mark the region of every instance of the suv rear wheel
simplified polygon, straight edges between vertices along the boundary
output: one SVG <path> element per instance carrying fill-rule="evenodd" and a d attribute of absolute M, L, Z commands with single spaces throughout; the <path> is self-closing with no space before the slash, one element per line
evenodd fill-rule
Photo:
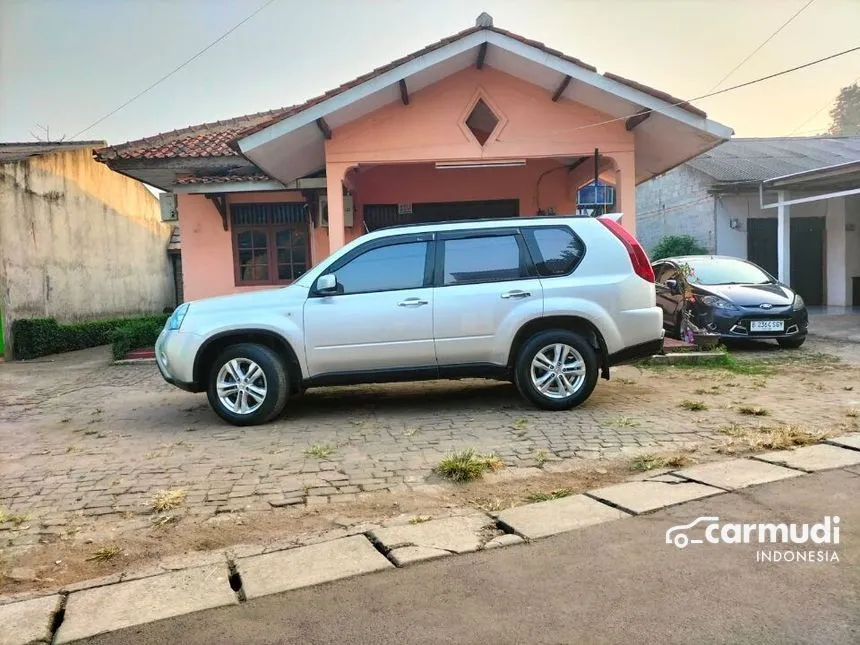
<path fill-rule="evenodd" d="M 577 406 L 588 398 L 596 385 L 599 370 L 595 352 L 586 339 L 576 333 L 565 330 L 550 330 L 536 333 L 521 348 L 515 363 L 515 382 L 521 395 L 538 407 L 550 410 L 566 410 Z"/>
<path fill-rule="evenodd" d="M 277 354 L 265 346 L 248 343 L 244 343 L 227 347 L 214 361 L 210 369 L 207 393 L 210 405 L 219 416 L 233 425 L 242 426 L 262 424 L 272 419 L 281 413 L 286 403 L 288 391 L 288 381 L 283 363 Z"/>

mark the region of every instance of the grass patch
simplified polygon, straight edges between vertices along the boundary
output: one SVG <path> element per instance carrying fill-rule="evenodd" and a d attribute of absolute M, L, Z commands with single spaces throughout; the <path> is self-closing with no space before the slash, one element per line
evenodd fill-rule
<path fill-rule="evenodd" d="M 751 416 L 769 416 L 769 411 L 765 408 L 759 406 L 755 406 L 743 405 L 738 408 L 738 412 L 741 414 Z"/>
<path fill-rule="evenodd" d="M 324 459 L 330 456 L 334 453 L 334 447 L 328 444 L 313 444 L 304 451 L 307 456 Z"/>
<path fill-rule="evenodd" d="M 517 430 L 524 430 L 528 428 L 529 422 L 527 419 L 522 418 L 515 421 L 512 427 Z"/>
<path fill-rule="evenodd" d="M 8 522 L 14 524 L 15 526 L 19 526 L 28 520 L 29 516 L 22 514 L 11 512 L 0 507 L 0 524 Z"/>
<path fill-rule="evenodd" d="M 160 490 L 153 498 L 150 505 L 153 510 L 160 513 L 169 510 L 175 509 L 181 507 L 185 501 L 186 491 L 179 489 Z"/>
<path fill-rule="evenodd" d="M 493 455 L 481 455 L 473 449 L 467 449 L 462 451 L 451 453 L 441 460 L 434 470 L 438 475 L 455 482 L 464 482 L 482 478 L 485 472 L 489 470 L 495 471 L 503 468 L 503 462 L 497 457 Z"/>
<path fill-rule="evenodd" d="M 106 562 L 112 559 L 121 553 L 121 548 L 114 544 L 109 544 L 95 551 L 86 559 L 87 561 Z"/>
<path fill-rule="evenodd" d="M 678 405 L 683 409 L 691 411 L 700 411 L 707 410 L 708 408 L 707 404 L 703 401 L 684 400 Z"/>
<path fill-rule="evenodd" d="M 552 490 L 546 493 L 542 492 L 531 493 L 526 496 L 526 501 L 533 503 L 548 501 L 558 499 L 572 495 L 573 491 L 568 488 L 558 489 Z"/>
<path fill-rule="evenodd" d="M 665 468 L 680 468 L 691 464 L 693 461 L 690 456 L 682 453 L 674 453 L 666 455 L 661 455 L 650 453 L 635 457 L 631 462 L 631 468 L 637 471 L 644 472 L 656 469 Z"/>
<path fill-rule="evenodd" d="M 632 379 L 624 377 L 614 377 L 614 380 L 623 385 L 630 385 L 635 384 L 636 381 Z"/>
<path fill-rule="evenodd" d="M 855 418 L 859 416 L 860 416 L 860 412 L 859 414 L 857 409 L 851 408 L 846 411 L 846 416 L 850 418 Z"/>
<path fill-rule="evenodd" d="M 719 431 L 729 437 L 725 442 L 717 447 L 717 452 L 724 454 L 734 454 L 740 452 L 751 452 L 765 450 L 784 450 L 814 444 L 834 434 L 829 431 L 808 430 L 795 425 L 747 427 L 733 424 Z"/>
<path fill-rule="evenodd" d="M 540 468 L 542 466 L 548 461 L 549 457 L 548 453 L 544 450 L 539 450 L 535 452 L 534 458 Z"/>
<path fill-rule="evenodd" d="M 409 519 L 409 524 L 414 525 L 420 524 L 431 520 L 433 518 L 428 515 L 416 515 Z"/>

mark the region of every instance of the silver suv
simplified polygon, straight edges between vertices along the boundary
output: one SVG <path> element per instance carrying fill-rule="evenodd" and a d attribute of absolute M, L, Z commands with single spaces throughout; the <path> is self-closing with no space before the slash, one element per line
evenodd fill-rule
<path fill-rule="evenodd" d="M 643 248 L 615 219 L 559 216 L 438 223 L 387 228 L 357 238 L 285 288 L 245 293 L 184 303 L 173 312 L 156 344 L 157 367 L 168 382 L 191 392 L 206 392 L 214 412 L 233 425 L 264 424 L 281 413 L 289 397 L 315 386 L 452 378 L 491 378 L 512 381 L 528 401 L 547 410 L 567 410 L 587 400 L 599 377 L 608 378 L 610 366 L 659 352 L 663 344 L 662 312 L 655 304 L 654 274 Z"/>

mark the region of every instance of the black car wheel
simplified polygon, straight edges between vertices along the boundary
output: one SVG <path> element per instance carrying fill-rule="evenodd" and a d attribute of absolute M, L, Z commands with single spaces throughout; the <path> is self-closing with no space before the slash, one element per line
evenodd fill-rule
<path fill-rule="evenodd" d="M 207 392 L 210 405 L 221 418 L 234 425 L 243 426 L 262 424 L 276 417 L 284 408 L 289 390 L 287 377 L 283 362 L 277 354 L 267 347 L 248 342 L 227 347 L 216 359 L 210 369 Z"/>
<path fill-rule="evenodd" d="M 794 349 L 801 347 L 806 339 L 803 335 L 802 337 L 788 338 L 782 338 L 777 340 L 781 348 Z"/>
<path fill-rule="evenodd" d="M 521 347 L 515 363 L 515 383 L 522 396 L 538 407 L 549 410 L 566 410 L 579 405 L 588 398 L 596 385 L 599 369 L 595 352 L 586 339 L 575 333 L 564 330 L 548 330 L 534 335 Z"/>

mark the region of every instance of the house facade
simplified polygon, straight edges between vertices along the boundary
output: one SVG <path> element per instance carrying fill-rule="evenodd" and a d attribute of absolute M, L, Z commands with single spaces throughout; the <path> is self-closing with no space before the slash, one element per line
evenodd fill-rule
<path fill-rule="evenodd" d="M 113 172 L 93 159 L 93 151 L 106 145 L 102 140 L 58 143 L 0 143 L 0 298 L 5 355 L 11 356 L 13 321 L 24 318 L 51 317 L 66 321 L 158 312 L 174 304 L 175 299 L 167 250 L 170 227 L 162 223 L 157 198 L 141 183 Z"/>
<path fill-rule="evenodd" d="M 667 94 L 595 68 L 539 43 L 493 26 L 491 17 L 481 14 L 475 26 L 382 67 L 300 105 L 187 128 L 100 150 L 95 155 L 111 168 L 174 194 L 179 218 L 184 296 L 187 300 L 290 283 L 311 266 L 365 232 L 389 225 L 459 219 L 576 213 L 577 190 L 597 180 L 612 187 L 613 206 L 628 229 L 636 231 L 635 186 L 730 138 L 731 129 L 709 120 L 704 112 Z"/>
<path fill-rule="evenodd" d="M 662 175 L 637 187 L 638 237 L 649 250 L 665 235 L 690 235 L 711 252 L 751 260 L 797 290 L 809 305 L 860 306 L 860 137 L 799 137 L 779 138 L 734 139 Z"/>

